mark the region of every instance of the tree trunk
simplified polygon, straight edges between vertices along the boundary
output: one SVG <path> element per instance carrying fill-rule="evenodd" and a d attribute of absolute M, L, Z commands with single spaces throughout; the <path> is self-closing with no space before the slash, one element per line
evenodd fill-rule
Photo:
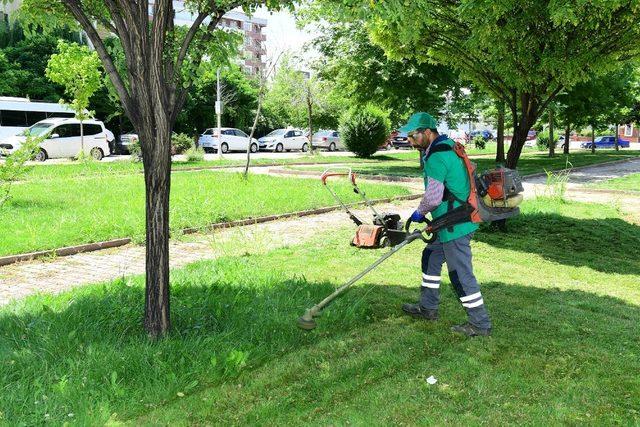
<path fill-rule="evenodd" d="M 143 158 L 146 194 L 146 285 L 144 326 L 150 337 L 157 338 L 166 334 L 170 328 L 169 285 L 169 207 L 171 163 L 170 148 L 171 132 L 170 127 L 165 123 L 155 128 L 143 127 L 141 134 L 141 140 L 146 146 L 143 152 Z"/>
<path fill-rule="evenodd" d="M 80 129 L 81 147 L 80 158 L 84 158 L 84 135 L 83 122 L 84 121 L 80 120 Z"/>
<path fill-rule="evenodd" d="M 591 153 L 594 154 L 595 154 L 595 133 L 594 128 L 595 127 L 591 126 Z"/>
<path fill-rule="evenodd" d="M 549 158 L 554 157 L 555 152 L 554 131 L 554 116 L 553 109 L 549 109 Z"/>
<path fill-rule="evenodd" d="M 565 141 L 563 149 L 564 154 L 567 155 L 569 154 L 569 150 L 570 138 L 571 128 L 569 124 L 567 124 L 565 128 Z"/>
<path fill-rule="evenodd" d="M 307 84 L 307 100 L 306 98 L 307 104 L 308 119 L 309 135 L 309 147 L 310 151 L 313 151 L 313 145 L 312 140 L 313 136 L 312 119 L 312 105 L 311 92 L 308 81 Z"/>
<path fill-rule="evenodd" d="M 531 94 L 525 93 L 521 93 L 519 99 L 519 104 L 514 96 L 514 102 L 509 105 L 513 119 L 514 132 L 509 150 L 507 154 L 506 167 L 512 169 L 516 169 L 518 161 L 527 138 L 529 131 L 537 119 L 542 110 L 538 110 L 537 102 Z"/>
<path fill-rule="evenodd" d="M 527 120 L 523 120 L 518 126 L 514 126 L 514 134 L 512 138 L 511 144 L 507 154 L 506 167 L 512 169 L 516 169 L 518 161 L 527 138 L 528 133 L 531 127 L 533 121 Z"/>
<path fill-rule="evenodd" d="M 254 120 L 249 137 L 249 144 L 247 150 L 247 156 L 245 168 L 244 173 L 244 178 L 247 179 L 249 170 L 250 162 L 250 154 L 251 154 L 250 150 L 252 141 L 260 114 L 261 110 L 262 100 L 262 88 L 258 98 L 258 104 L 256 114 Z"/>
<path fill-rule="evenodd" d="M 500 101 L 498 103 L 498 110 L 497 133 L 497 144 L 496 159 L 496 163 L 503 164 L 505 163 L 504 140 L 504 127 L 505 111 L 505 107 L 504 102 Z"/>
<path fill-rule="evenodd" d="M 615 135 L 614 139 L 615 149 L 617 151 L 619 151 L 619 134 L 618 136 L 619 130 L 619 126 L 616 122 L 615 129 Z"/>

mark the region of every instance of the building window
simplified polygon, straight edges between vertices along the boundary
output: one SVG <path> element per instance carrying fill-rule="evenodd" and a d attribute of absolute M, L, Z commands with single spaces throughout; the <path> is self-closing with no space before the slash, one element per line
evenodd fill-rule
<path fill-rule="evenodd" d="M 630 137 L 633 136 L 633 124 L 626 124 L 624 128 L 624 136 Z"/>

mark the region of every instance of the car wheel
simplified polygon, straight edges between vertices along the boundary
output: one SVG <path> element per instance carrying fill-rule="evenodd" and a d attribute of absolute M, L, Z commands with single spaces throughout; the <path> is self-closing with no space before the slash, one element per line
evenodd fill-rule
<path fill-rule="evenodd" d="M 282 144 L 280 143 L 276 145 L 275 151 L 278 152 L 282 152 L 283 150 L 284 149 Z"/>
<path fill-rule="evenodd" d="M 96 147 L 95 147 L 91 149 L 90 153 L 93 158 L 94 159 L 98 161 L 102 160 L 103 156 L 104 158 L 104 154 L 103 152 L 100 148 Z"/>
<path fill-rule="evenodd" d="M 307 152 L 308 150 L 308 144 L 306 143 L 305 142 L 302 146 L 301 151 L 303 152 Z"/>
<path fill-rule="evenodd" d="M 35 154 L 34 159 L 34 160 L 40 162 L 44 162 L 48 157 L 47 153 L 42 149 L 41 149 Z"/>
<path fill-rule="evenodd" d="M 252 153 L 256 153 L 258 150 L 258 145 L 256 144 L 251 144 L 250 147 L 250 152 Z"/>
<path fill-rule="evenodd" d="M 336 145 L 335 143 L 331 143 L 329 146 L 329 151 L 334 152 L 332 151 L 336 151 Z"/>
<path fill-rule="evenodd" d="M 222 143 L 221 145 L 221 149 L 222 153 L 228 153 L 229 149 L 228 144 L 226 143 Z"/>

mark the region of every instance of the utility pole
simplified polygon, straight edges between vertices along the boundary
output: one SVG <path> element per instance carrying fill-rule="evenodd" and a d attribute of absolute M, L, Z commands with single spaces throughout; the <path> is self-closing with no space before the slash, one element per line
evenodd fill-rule
<path fill-rule="evenodd" d="M 221 119 L 222 109 L 221 96 L 220 73 L 220 67 L 217 70 L 217 97 L 215 105 L 215 110 L 217 117 L 217 142 L 218 150 L 217 149 L 218 157 L 220 161 L 222 158 L 221 135 Z"/>

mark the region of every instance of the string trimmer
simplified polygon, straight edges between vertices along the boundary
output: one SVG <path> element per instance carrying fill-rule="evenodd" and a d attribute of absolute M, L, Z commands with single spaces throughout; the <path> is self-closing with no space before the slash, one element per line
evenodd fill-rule
<path fill-rule="evenodd" d="M 316 322 L 314 318 L 320 315 L 322 309 L 334 300 L 359 280 L 386 260 L 407 245 L 418 239 L 422 240 L 426 243 L 430 243 L 436 239 L 436 231 L 433 226 L 435 222 L 427 221 L 427 225 L 422 229 L 409 230 L 412 223 L 409 219 L 405 227 L 405 237 L 400 243 L 393 247 L 376 261 L 360 273 L 347 282 L 317 304 L 306 310 L 305 314 L 298 319 L 298 326 L 303 329 L 310 330 L 316 328 Z M 448 225 L 436 224 L 441 228 Z"/>

